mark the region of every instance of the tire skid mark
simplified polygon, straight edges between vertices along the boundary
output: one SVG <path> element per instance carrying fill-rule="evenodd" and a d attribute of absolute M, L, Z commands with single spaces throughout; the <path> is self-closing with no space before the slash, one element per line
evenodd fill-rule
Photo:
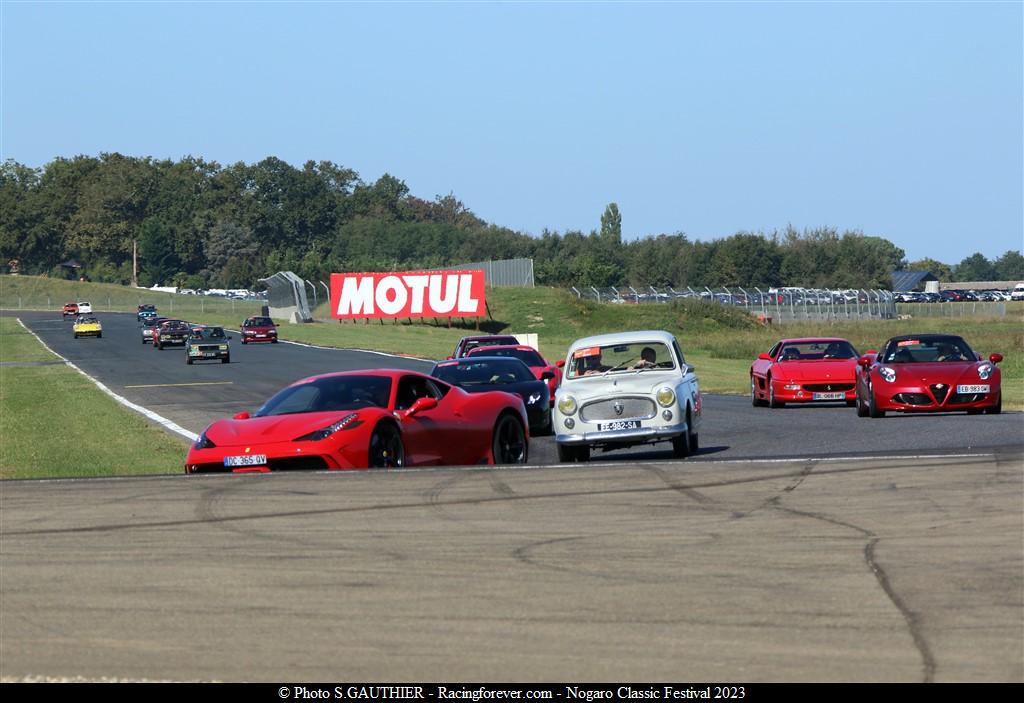
<path fill-rule="evenodd" d="M 906 623 L 910 634 L 922 660 L 923 674 L 923 683 L 934 683 L 936 664 L 934 656 L 921 628 L 920 617 L 906 604 L 895 590 L 885 570 L 875 558 L 875 550 L 881 538 L 872 531 L 854 524 L 821 514 L 785 507 L 780 504 L 780 497 L 776 496 L 772 501 L 774 509 L 794 515 L 821 521 L 837 526 L 855 531 L 868 539 L 863 550 L 865 562 L 886 595 L 902 616 Z"/>
<path fill-rule="evenodd" d="M 659 466 L 656 465 L 642 466 L 642 468 L 653 474 L 671 489 L 679 493 L 702 506 L 716 503 L 715 499 L 701 493 L 695 489 L 677 481 L 667 472 Z"/>
<path fill-rule="evenodd" d="M 437 499 L 437 505 L 452 506 L 479 505 L 502 501 L 525 501 L 619 495 L 653 494 L 678 491 L 680 487 L 656 486 L 594 490 L 582 490 L 468 498 L 444 501 Z M 214 518 L 208 522 L 220 522 L 298 517 L 428 508 L 430 503 L 421 501 L 382 503 L 360 506 L 265 512 L 258 512 L 240 515 Z M 132 523 L 115 523 L 103 525 L 80 526 L 31 530 L 4 530 L 5 537 L 109 531 L 131 529 L 178 527 L 208 523 L 198 519 L 179 519 Z M 796 472 L 780 472 L 762 476 L 699 482 L 682 486 L 687 489 L 718 488 L 752 484 L 788 478 L 798 478 L 806 469 Z M 904 463 L 862 467 L 827 469 L 814 473 L 819 477 L 834 475 L 908 469 Z M 914 470 L 929 468 L 953 470 L 976 464 L 980 465 L 991 462 L 991 457 L 986 456 L 972 461 L 955 464 L 915 464 Z"/>

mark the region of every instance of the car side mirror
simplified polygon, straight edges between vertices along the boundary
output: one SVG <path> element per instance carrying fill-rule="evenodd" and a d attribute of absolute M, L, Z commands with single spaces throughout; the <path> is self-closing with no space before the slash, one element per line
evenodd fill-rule
<path fill-rule="evenodd" d="M 759 354 L 758 359 L 761 360 L 772 361 L 772 357 L 767 353 L 763 353 Z"/>
<path fill-rule="evenodd" d="M 540 380 L 548 380 L 552 379 L 556 377 L 554 372 L 547 370 L 541 373 Z"/>
<path fill-rule="evenodd" d="M 246 411 L 242 411 L 234 415 L 232 419 L 239 420 L 244 420 L 250 418 L 250 414 Z"/>
<path fill-rule="evenodd" d="M 566 363 L 565 359 L 561 359 L 556 362 L 556 366 L 560 369 L 564 368 Z"/>
<path fill-rule="evenodd" d="M 446 360 L 454 360 L 455 358 L 456 357 L 449 355 L 451 356 L 446 357 Z"/>
<path fill-rule="evenodd" d="M 994 353 L 989 356 L 990 363 L 996 364 L 1002 361 L 1004 357 L 998 353 Z"/>
<path fill-rule="evenodd" d="M 867 368 L 871 363 L 871 358 L 866 355 L 859 358 L 857 364 L 862 367 Z"/>
<path fill-rule="evenodd" d="M 411 407 L 404 411 L 402 415 L 403 419 L 411 418 L 415 415 L 437 407 L 438 401 L 432 397 L 421 397 L 414 402 Z"/>

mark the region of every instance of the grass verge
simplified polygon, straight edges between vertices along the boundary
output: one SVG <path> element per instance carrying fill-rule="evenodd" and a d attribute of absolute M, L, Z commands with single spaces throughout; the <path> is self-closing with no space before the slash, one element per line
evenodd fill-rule
<path fill-rule="evenodd" d="M 88 379 L 65 365 L 10 366 L 6 362 L 44 362 L 58 360 L 12 317 L 0 317 L 0 401 L 0 478 L 43 478 L 177 473 L 181 471 L 187 444 L 151 425 L 104 394 Z"/>

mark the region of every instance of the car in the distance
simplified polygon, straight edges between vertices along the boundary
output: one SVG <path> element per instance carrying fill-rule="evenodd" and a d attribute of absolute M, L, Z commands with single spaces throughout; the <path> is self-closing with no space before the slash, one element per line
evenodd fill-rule
<path fill-rule="evenodd" d="M 137 310 L 137 320 L 140 321 L 147 317 L 152 317 L 157 315 L 157 309 L 155 305 L 151 304 L 139 304 Z"/>
<path fill-rule="evenodd" d="M 219 360 L 224 364 L 230 363 L 230 336 L 226 334 L 223 328 L 218 326 L 200 326 L 192 329 L 186 345 L 186 362 L 189 366 L 195 362 L 207 360 Z"/>
<path fill-rule="evenodd" d="M 470 393 L 501 391 L 515 394 L 522 398 L 528 417 L 531 435 L 546 435 L 551 433 L 552 420 L 547 381 L 554 374 L 549 370 L 542 379 L 538 379 L 524 362 L 516 358 L 471 354 L 461 359 L 438 362 L 429 374 Z"/>
<path fill-rule="evenodd" d="M 165 346 L 174 345 L 185 346 L 190 335 L 192 327 L 188 322 L 177 319 L 168 319 L 155 326 L 153 330 L 152 340 L 154 348 L 162 351 Z"/>
<path fill-rule="evenodd" d="M 1010 294 L 1010 300 L 1015 301 L 1024 301 L 1024 283 L 1018 283 Z"/>
<path fill-rule="evenodd" d="M 97 318 L 91 315 L 79 315 L 76 319 L 73 325 L 73 334 L 75 339 L 82 337 L 93 336 L 98 338 L 102 338 L 102 324 Z"/>
<path fill-rule="evenodd" d="M 63 305 L 62 314 L 63 318 L 71 317 L 73 318 L 77 317 L 79 313 L 78 304 L 77 302 L 68 302 Z"/>
<path fill-rule="evenodd" d="M 561 375 L 560 369 L 543 358 L 537 350 L 527 345 L 497 345 L 471 348 L 466 356 L 471 357 L 481 355 L 517 358 L 525 363 L 537 379 L 546 380 L 549 390 L 549 405 L 553 406 L 556 391 L 558 387 Z"/>
<path fill-rule="evenodd" d="M 787 403 L 802 403 L 828 401 L 841 401 L 852 407 L 857 399 L 855 390 L 858 352 L 849 341 L 839 338 L 798 338 L 780 340 L 769 352 L 760 354 L 750 367 L 751 400 L 754 406 L 782 407 Z"/>
<path fill-rule="evenodd" d="M 1001 373 L 997 365 L 1004 357 L 995 352 L 986 359 L 972 349 L 962 337 L 945 334 L 919 334 L 894 337 L 887 341 L 880 352 L 869 351 L 858 360 L 857 393 L 857 414 L 861 417 L 881 418 L 889 411 L 908 413 L 965 411 L 969 414 L 999 414 L 1002 408 Z"/>
<path fill-rule="evenodd" d="M 507 335 L 478 335 L 464 337 L 460 339 L 455 348 L 452 355 L 448 357 L 449 360 L 460 358 L 468 354 L 470 350 L 481 346 L 514 345 L 518 345 L 519 341 L 515 336 Z"/>
<path fill-rule="evenodd" d="M 160 324 L 170 318 L 155 316 L 143 318 L 140 325 L 142 343 L 152 342 L 156 330 Z"/>
<path fill-rule="evenodd" d="M 404 370 L 376 369 L 323 374 L 299 380 L 274 395 L 252 417 L 246 412 L 212 423 L 189 449 L 185 465 L 186 473 L 227 472 L 267 472 L 272 470 L 394 468 L 418 465 L 495 464 L 526 463 L 528 455 L 527 415 L 520 397 L 502 392 L 472 394 L 423 374 Z"/>
<path fill-rule="evenodd" d="M 270 317 L 262 316 L 253 316 L 244 320 L 241 326 L 241 340 L 242 344 L 247 344 L 251 342 L 265 342 L 278 343 L 278 335 L 277 328 L 273 321 Z"/>
<path fill-rule="evenodd" d="M 79 301 L 77 304 L 79 314 L 91 314 L 93 311 L 91 303 L 87 301 Z"/>
<path fill-rule="evenodd" d="M 687 363 L 675 337 L 666 331 L 650 330 L 606 334 L 576 340 L 569 348 L 563 367 L 563 377 L 556 395 L 555 414 L 553 420 L 559 459 L 564 462 L 587 461 L 593 449 L 609 450 L 659 442 L 671 442 L 674 456 L 681 458 L 696 452 L 699 447 L 699 432 L 702 416 L 702 401 L 695 369 Z"/>

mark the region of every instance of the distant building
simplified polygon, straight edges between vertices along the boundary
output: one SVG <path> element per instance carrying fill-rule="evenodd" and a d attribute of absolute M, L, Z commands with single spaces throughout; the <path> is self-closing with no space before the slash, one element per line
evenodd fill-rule
<path fill-rule="evenodd" d="M 930 282 L 938 282 L 938 280 L 934 275 L 927 271 L 906 270 L 902 271 L 895 271 L 892 275 L 892 292 L 906 292 L 918 290 L 924 290 L 926 284 Z"/>

